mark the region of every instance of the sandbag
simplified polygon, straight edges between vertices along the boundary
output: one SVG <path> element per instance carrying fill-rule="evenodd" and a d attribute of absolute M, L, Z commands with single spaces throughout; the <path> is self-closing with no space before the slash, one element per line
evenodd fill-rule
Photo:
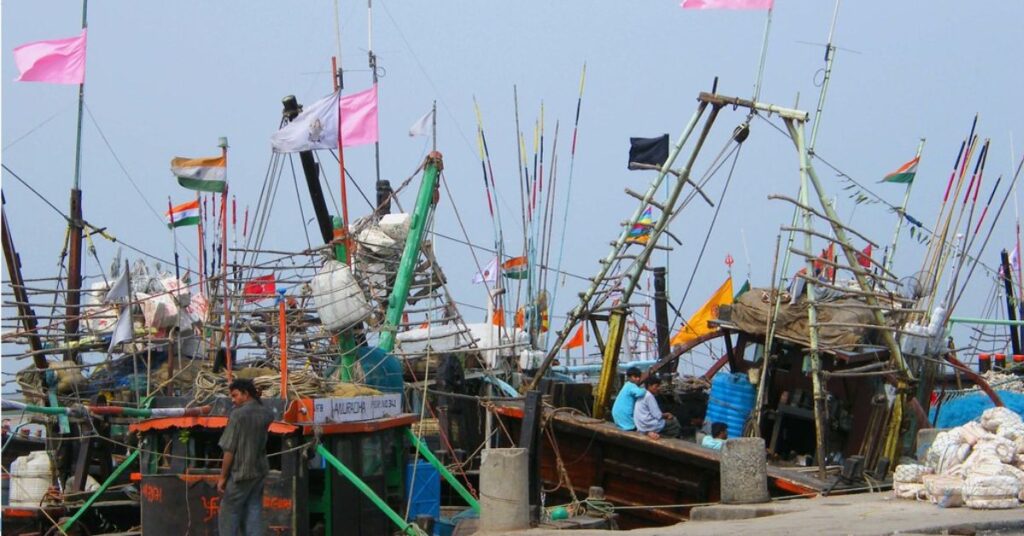
<path fill-rule="evenodd" d="M 1022 417 L 1012 410 L 1005 407 L 995 407 L 985 410 L 981 417 L 980 422 L 981 426 L 986 430 L 993 433 L 997 432 L 1000 426 L 1007 425 L 1017 425 L 1022 424 Z"/>
<path fill-rule="evenodd" d="M 1014 508 L 1018 506 L 1018 496 L 1020 492 L 1020 483 L 1013 477 L 1004 475 L 988 476 L 975 475 L 968 478 L 963 489 L 964 502 L 969 508 L 980 509 L 997 509 Z"/>
<path fill-rule="evenodd" d="M 900 464 L 894 471 L 893 481 L 897 483 L 922 483 L 922 476 L 932 473 L 932 469 L 924 465 L 916 464 Z"/>
<path fill-rule="evenodd" d="M 961 478 L 943 475 L 924 475 L 922 478 L 926 493 L 929 499 L 932 503 L 944 508 L 957 507 L 964 505 L 963 496 L 963 490 L 964 482 Z"/>
<path fill-rule="evenodd" d="M 893 498 L 902 499 L 916 500 L 922 497 L 925 492 L 924 484 L 920 483 L 894 482 L 893 487 Z"/>
<path fill-rule="evenodd" d="M 371 314 L 372 310 L 363 294 L 350 269 L 346 264 L 332 260 L 328 260 L 310 283 L 315 303 L 322 325 L 329 330 L 343 330 L 363 321 Z"/>

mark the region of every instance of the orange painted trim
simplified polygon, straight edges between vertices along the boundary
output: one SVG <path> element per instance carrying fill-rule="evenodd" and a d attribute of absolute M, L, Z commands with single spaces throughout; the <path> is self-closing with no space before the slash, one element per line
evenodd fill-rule
<path fill-rule="evenodd" d="M 497 414 L 509 417 L 522 419 L 524 416 L 524 410 L 518 407 L 506 406 L 495 405 L 493 409 Z"/>
<path fill-rule="evenodd" d="M 394 417 L 369 421 L 365 421 L 348 423 L 340 423 L 319 425 L 311 425 L 305 424 L 302 426 L 303 434 L 307 436 L 314 435 L 318 429 L 322 435 L 337 435 L 355 433 L 365 433 L 407 426 L 419 420 L 418 415 L 412 414 L 403 414 Z"/>
<path fill-rule="evenodd" d="M 820 490 L 803 486 L 793 482 L 779 478 L 775 478 L 772 482 L 774 486 L 784 491 L 790 492 L 799 495 L 816 494 L 820 493 Z"/>
<path fill-rule="evenodd" d="M 188 484 L 192 484 L 204 481 L 216 483 L 216 482 L 220 475 L 214 474 L 176 474 L 177 478 Z"/>
<path fill-rule="evenodd" d="M 22 518 L 35 518 L 40 517 L 43 510 L 42 508 L 30 508 L 6 507 L 2 511 L 3 517 Z M 49 509 L 50 513 L 56 509 Z"/>
<path fill-rule="evenodd" d="M 142 478 L 142 474 L 139 472 L 134 472 L 130 473 L 130 481 L 133 482 L 140 482 Z"/>
<path fill-rule="evenodd" d="M 228 420 L 227 416 L 215 416 L 211 417 L 173 417 L 149 419 L 131 424 L 128 429 L 132 432 L 146 432 L 156 430 L 164 430 L 176 428 L 190 428 L 197 427 L 217 429 L 226 427 Z M 279 434 L 288 434 L 297 431 L 299 427 L 281 422 L 273 422 L 269 429 L 270 433 Z"/>

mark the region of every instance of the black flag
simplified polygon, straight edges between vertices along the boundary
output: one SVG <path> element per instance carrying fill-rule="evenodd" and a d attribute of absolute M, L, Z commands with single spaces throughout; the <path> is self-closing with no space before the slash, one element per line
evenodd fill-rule
<path fill-rule="evenodd" d="M 668 158 L 669 150 L 669 135 L 665 134 L 656 138 L 642 138 L 630 137 L 629 163 L 628 169 L 639 169 L 631 165 L 635 163 L 662 166 Z"/>

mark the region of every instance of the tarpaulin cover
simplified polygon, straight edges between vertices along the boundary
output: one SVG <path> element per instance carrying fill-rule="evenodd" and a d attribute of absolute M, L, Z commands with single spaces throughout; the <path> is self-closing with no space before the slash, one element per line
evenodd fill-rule
<path fill-rule="evenodd" d="M 774 302 L 769 296 L 769 289 L 755 288 L 741 295 L 732 305 L 731 320 L 744 332 L 761 335 L 766 334 L 767 320 L 771 314 Z M 818 301 L 818 323 L 873 324 L 871 310 L 863 306 L 863 301 L 846 297 L 824 301 Z M 784 338 L 809 345 L 808 309 L 806 300 L 802 299 L 795 304 L 783 303 L 780 307 L 776 325 L 776 334 Z M 826 325 L 819 327 L 818 336 L 822 347 L 861 344 L 865 343 L 871 329 Z"/>

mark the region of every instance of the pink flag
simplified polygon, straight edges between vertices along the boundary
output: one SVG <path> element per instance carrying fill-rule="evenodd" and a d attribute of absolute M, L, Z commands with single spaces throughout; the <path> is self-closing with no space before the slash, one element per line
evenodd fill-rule
<path fill-rule="evenodd" d="M 683 0 L 679 7 L 686 9 L 721 9 L 744 10 L 764 10 L 771 9 L 773 4 L 773 0 Z"/>
<path fill-rule="evenodd" d="M 341 128 L 339 133 L 343 146 L 353 146 L 374 143 L 378 141 L 377 86 L 375 85 L 370 89 L 342 97 L 340 101 Z"/>
<path fill-rule="evenodd" d="M 20 73 L 16 81 L 30 81 L 63 84 L 83 84 L 85 77 L 86 51 L 86 31 L 84 28 L 80 36 L 68 38 L 33 42 L 16 47 L 13 51 L 14 61 Z"/>

